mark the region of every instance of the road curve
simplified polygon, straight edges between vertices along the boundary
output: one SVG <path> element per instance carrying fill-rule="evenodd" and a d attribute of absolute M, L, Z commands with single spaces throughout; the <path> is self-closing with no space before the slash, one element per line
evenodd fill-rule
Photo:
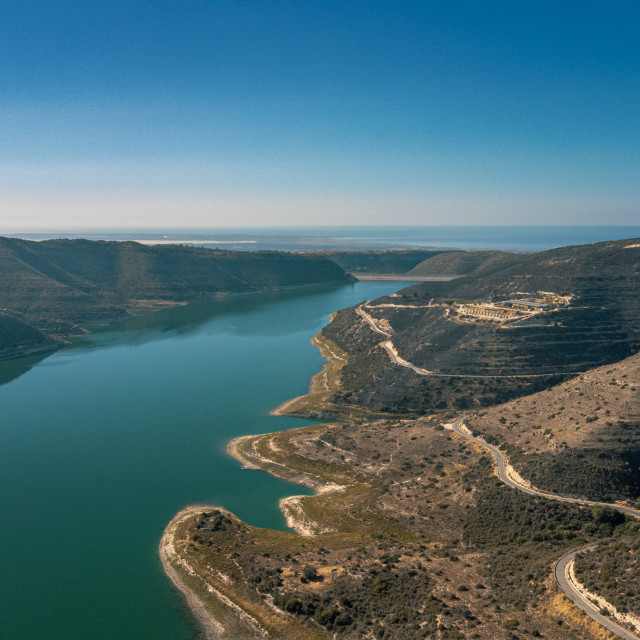
<path fill-rule="evenodd" d="M 639 640 L 638 636 L 618 624 L 609 618 L 601 614 L 599 608 L 593 604 L 579 591 L 574 587 L 572 582 L 569 577 L 571 566 L 577 555 L 584 551 L 592 549 L 596 545 L 589 545 L 576 550 L 565 555 L 558 560 L 554 566 L 554 578 L 560 587 L 571 601 L 582 610 L 599 623 L 618 636 L 627 640 Z"/>
<path fill-rule="evenodd" d="M 380 329 L 375 322 L 371 316 L 365 311 L 364 312 L 363 306 L 369 302 L 368 300 L 356 307 L 355 312 L 361 317 L 362 317 L 365 321 L 373 331 L 387 338 L 390 338 L 391 334 L 387 332 Z"/>
<path fill-rule="evenodd" d="M 589 506 L 600 506 L 609 507 L 635 518 L 640 519 L 640 512 L 630 508 L 611 503 L 592 501 L 585 499 L 562 496 L 541 491 L 516 482 L 507 472 L 508 462 L 504 455 L 498 448 L 471 434 L 467 429 L 463 427 L 464 417 L 444 426 L 490 451 L 495 460 L 497 473 L 500 480 L 510 487 L 531 495 L 567 503 L 571 503 Z M 595 546 L 589 545 L 570 552 L 559 559 L 554 566 L 554 577 L 557 583 L 570 600 L 591 617 L 613 633 L 626 640 L 640 640 L 640 637 L 634 634 L 600 613 L 600 609 L 589 601 L 576 589 L 568 578 L 570 566 L 578 554 Z"/>
<path fill-rule="evenodd" d="M 380 343 L 388 354 L 393 363 L 410 369 L 420 375 L 433 375 L 433 372 L 415 365 L 400 357 L 390 338 L 391 334 L 379 328 L 372 317 L 363 309 L 363 305 L 359 305 L 355 310 L 358 315 L 361 316 L 373 331 L 383 336 L 388 339 Z"/>
<path fill-rule="evenodd" d="M 530 495 L 546 498 L 562 502 L 578 504 L 586 506 L 596 506 L 609 507 L 621 512 L 632 517 L 640 519 L 640 512 L 636 510 L 613 503 L 602 502 L 585 499 L 559 495 L 546 492 L 518 483 L 511 477 L 507 474 L 508 462 L 503 453 L 496 447 L 491 445 L 481 438 L 476 437 L 462 427 L 465 418 L 461 418 L 449 425 L 444 425 L 447 427 L 466 438 L 480 445 L 489 451 L 495 459 L 497 467 L 497 474 L 500 480 L 512 488 L 522 491 Z"/>
<path fill-rule="evenodd" d="M 536 374 L 463 374 L 438 373 L 418 366 L 400 357 L 390 338 L 392 334 L 379 328 L 372 316 L 363 309 L 364 305 L 366 305 L 371 301 L 366 300 L 355 308 L 356 314 L 360 316 L 374 332 L 387 339 L 380 342 L 380 346 L 388 353 L 391 361 L 395 364 L 409 369 L 420 375 L 444 378 L 524 378 L 528 379 L 531 378 L 548 377 L 558 375 L 574 375 L 581 372 L 560 372 Z M 377 305 L 377 307 L 389 306 L 394 306 L 398 307 L 402 305 Z M 414 308 L 425 308 L 416 306 Z"/>

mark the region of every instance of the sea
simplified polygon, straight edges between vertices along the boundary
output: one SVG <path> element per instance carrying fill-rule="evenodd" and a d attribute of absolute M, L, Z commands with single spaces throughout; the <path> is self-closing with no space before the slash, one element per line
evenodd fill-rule
<path fill-rule="evenodd" d="M 295 227 L 220 228 L 161 228 L 22 230 L 0 229 L 0 235 L 8 235 L 35 240 L 54 238 L 85 238 L 99 240 L 131 240 L 149 244 L 176 243 L 242 251 L 255 250 L 303 251 L 308 250 L 348 250 L 446 248 L 451 249 L 489 249 L 511 251 L 540 251 L 564 246 L 640 237 L 640 226 L 389 226 Z"/>

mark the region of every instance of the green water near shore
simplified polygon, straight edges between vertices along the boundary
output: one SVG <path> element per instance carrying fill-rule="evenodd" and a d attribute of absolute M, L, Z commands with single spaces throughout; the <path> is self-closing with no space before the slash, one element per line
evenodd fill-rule
<path fill-rule="evenodd" d="M 163 574 L 156 551 L 164 526 L 184 505 L 196 503 L 223 505 L 251 524 L 271 528 L 287 527 L 277 507 L 278 498 L 307 491 L 257 471 L 244 470 L 224 452 L 227 442 L 235 436 L 297 427 L 311 421 L 267 415 L 278 404 L 307 390 L 309 379 L 324 362 L 308 340 L 327 322 L 330 312 L 391 292 L 404 285 L 391 282 L 364 282 L 335 289 L 273 293 L 233 298 L 149 314 L 86 337 L 47 358 L 0 363 L 0 493 L 0 637 L 15 639 L 123 639 L 188 640 L 195 633 L 179 596 Z"/>

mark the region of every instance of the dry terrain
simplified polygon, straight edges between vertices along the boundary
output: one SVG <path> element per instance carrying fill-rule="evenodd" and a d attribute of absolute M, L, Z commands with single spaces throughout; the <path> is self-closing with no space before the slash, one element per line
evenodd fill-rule
<path fill-rule="evenodd" d="M 314 340 L 329 363 L 312 382 L 309 394 L 279 407 L 279 413 L 338 418 L 338 422 L 237 439 L 230 452 L 245 464 L 315 489 L 315 496 L 294 496 L 280 502 L 293 533 L 252 528 L 219 509 L 204 509 L 176 527 L 174 543 L 181 561 L 174 570 L 205 585 L 206 599 L 232 603 L 252 619 L 252 633 L 239 616 L 242 632 L 276 639 L 359 638 L 461 640 L 465 638 L 517 640 L 522 638 L 579 639 L 612 638 L 611 633 L 581 610 L 563 594 L 553 574 L 556 562 L 573 551 L 589 548 L 575 562 L 576 579 L 600 606 L 599 614 L 639 616 L 635 575 L 640 526 L 634 512 L 614 508 L 640 506 L 640 336 L 637 288 L 640 281 L 640 257 L 635 240 L 561 249 L 528 256 L 433 255 L 418 270 L 425 274 L 444 266 L 459 279 L 423 284 L 336 314 Z M 483 443 L 497 446 L 496 459 L 507 460 L 520 479 L 509 487 L 497 477 L 493 458 Z M 462 417 L 480 442 L 444 426 Z M 223 638 L 245 637 L 236 633 L 223 621 Z M 544 491 L 549 497 L 522 492 L 522 485 Z M 557 497 L 584 499 L 605 504 L 581 504 Z M 530 312 L 531 303 L 551 306 Z"/>
<path fill-rule="evenodd" d="M 552 565 L 563 553 L 593 540 L 606 540 L 613 535 L 636 541 L 639 526 L 622 518 L 612 519 L 610 513 L 523 495 L 501 484 L 494 476 L 492 462 L 486 452 L 443 428 L 440 417 L 414 419 L 383 419 L 316 426 L 239 440 L 234 454 L 249 464 L 317 489 L 318 496 L 299 498 L 290 513 L 290 524 L 306 536 L 255 529 L 234 520 L 227 530 L 213 524 L 218 515 L 200 516 L 182 531 L 184 557 L 191 565 L 206 569 L 211 584 L 235 601 L 254 601 L 251 612 L 271 638 L 285 638 L 330 637 L 334 633 L 346 638 L 506 638 L 520 637 L 585 638 L 608 637 L 597 624 L 581 614 L 561 595 L 552 577 Z M 620 411 L 630 411 L 632 405 L 618 404 Z M 558 397 L 566 390 L 561 386 L 555 392 Z M 488 413 L 471 421 L 488 419 Z"/>

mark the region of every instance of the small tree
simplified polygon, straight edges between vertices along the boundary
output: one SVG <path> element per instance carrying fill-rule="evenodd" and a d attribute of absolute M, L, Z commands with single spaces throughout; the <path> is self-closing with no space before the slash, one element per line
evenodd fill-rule
<path fill-rule="evenodd" d="M 303 569 L 302 574 L 305 579 L 310 581 L 317 580 L 319 576 L 316 568 L 312 565 L 306 565 Z"/>

